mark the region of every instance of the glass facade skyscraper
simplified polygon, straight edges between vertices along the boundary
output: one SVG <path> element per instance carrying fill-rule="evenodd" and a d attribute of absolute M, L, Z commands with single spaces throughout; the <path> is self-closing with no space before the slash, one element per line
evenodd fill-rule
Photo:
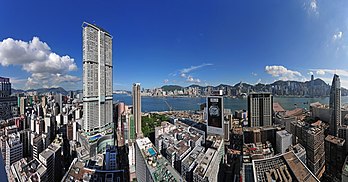
<path fill-rule="evenodd" d="M 336 136 L 338 135 L 338 131 L 337 133 L 338 128 L 341 124 L 341 89 L 340 80 L 339 76 L 335 74 L 333 78 L 332 84 L 331 86 L 329 103 L 330 113 L 330 130 L 329 130 L 331 135 Z"/>

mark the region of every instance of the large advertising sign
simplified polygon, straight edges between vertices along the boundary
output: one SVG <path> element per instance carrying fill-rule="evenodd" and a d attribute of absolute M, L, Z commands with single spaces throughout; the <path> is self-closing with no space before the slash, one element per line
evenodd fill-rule
<path fill-rule="evenodd" d="M 223 106 L 223 97 L 211 96 L 209 97 L 207 97 L 207 130 L 208 134 L 217 134 L 222 135 L 224 134 L 223 127 L 223 123 L 224 119 L 223 112 L 224 111 Z"/>

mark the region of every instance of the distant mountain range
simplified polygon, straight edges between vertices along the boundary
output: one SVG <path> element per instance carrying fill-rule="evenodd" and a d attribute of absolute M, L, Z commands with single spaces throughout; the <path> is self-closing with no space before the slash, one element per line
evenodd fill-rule
<path fill-rule="evenodd" d="M 253 85 L 246 83 L 241 82 L 236 84 L 232 86 L 232 85 L 221 84 L 217 86 L 209 86 L 191 85 L 186 87 L 182 87 L 178 85 L 165 85 L 161 87 L 163 91 L 167 91 L 182 90 L 190 88 L 197 88 L 203 93 L 209 89 L 212 90 L 223 90 L 225 95 L 232 95 L 237 96 L 244 93 L 257 92 L 270 92 L 276 96 L 297 96 L 318 97 L 329 96 L 331 86 L 327 84 L 322 80 L 318 78 L 312 81 L 298 82 L 300 81 L 282 81 L 280 80 L 270 84 L 264 84 L 260 83 Z M 343 96 L 348 96 L 348 90 L 342 87 L 341 92 Z"/>
<path fill-rule="evenodd" d="M 47 88 L 31 89 L 27 90 L 17 89 L 13 89 L 12 87 L 12 93 L 15 94 L 26 93 L 33 92 L 37 92 L 38 94 L 42 94 L 51 93 L 55 94 L 59 93 L 64 95 L 68 95 L 70 91 L 68 91 L 61 87 L 56 87 L 58 88 Z M 115 90 L 114 93 L 130 94 L 131 92 L 123 90 Z M 71 90 L 75 93 L 82 93 L 82 90 Z"/>
<path fill-rule="evenodd" d="M 56 87 L 58 88 L 47 88 L 31 89 L 27 90 L 15 89 L 12 88 L 12 92 L 13 94 L 22 93 L 37 92 L 37 94 L 41 94 L 52 93 L 56 94 L 59 93 L 65 95 L 69 95 L 67 94 L 71 91 L 66 91 L 65 89 L 61 87 Z M 76 90 L 74 91 L 73 92 L 81 93 L 83 91 L 81 90 Z"/>
<path fill-rule="evenodd" d="M 322 80 L 318 78 L 312 81 L 301 82 L 297 81 L 277 81 L 273 83 L 269 84 L 262 84 L 260 83 L 253 85 L 246 83 L 241 82 L 234 85 L 221 84 L 217 86 L 201 86 L 196 84 L 184 87 L 177 85 L 165 85 L 160 88 L 164 91 L 169 91 L 182 90 L 190 88 L 197 88 L 202 94 L 208 90 L 223 90 L 225 95 L 233 95 L 237 96 L 244 93 L 257 92 L 270 92 L 276 96 L 301 96 L 318 97 L 329 96 L 330 90 L 330 85 L 327 84 Z M 25 90 L 16 89 L 12 89 L 12 93 L 26 93 L 35 91 L 39 94 L 52 93 L 60 93 L 67 96 L 70 91 L 66 91 L 63 87 L 58 87 L 56 88 L 44 88 Z M 343 96 L 348 96 L 348 90 L 342 87 L 341 92 Z M 130 94 L 130 91 L 121 90 L 117 90 L 113 93 L 125 93 Z M 73 92 L 81 93 L 83 90 L 76 90 Z"/>

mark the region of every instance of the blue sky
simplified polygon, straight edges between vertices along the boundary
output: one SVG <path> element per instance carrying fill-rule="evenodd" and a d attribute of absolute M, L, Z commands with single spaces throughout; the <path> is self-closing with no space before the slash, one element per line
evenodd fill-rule
<path fill-rule="evenodd" d="M 113 36 L 114 89 L 130 89 L 133 82 L 140 82 L 144 88 L 160 87 L 164 84 L 176 84 L 185 86 L 196 83 L 202 85 L 234 84 L 241 81 L 251 83 L 270 83 L 276 80 L 308 80 L 311 73 L 329 83 L 334 73 L 340 74 L 343 87 L 348 87 L 348 16 L 348 0 L 295 0 L 291 1 L 269 0 L 236 1 L 232 0 L 220 1 L 193 0 L 123 1 L 60 1 L 24 1 L 2 0 L 0 4 L 0 76 L 10 77 L 15 88 L 32 88 L 62 86 L 68 90 L 82 88 L 82 30 L 81 25 L 83 21 L 97 24 L 110 32 Z"/>

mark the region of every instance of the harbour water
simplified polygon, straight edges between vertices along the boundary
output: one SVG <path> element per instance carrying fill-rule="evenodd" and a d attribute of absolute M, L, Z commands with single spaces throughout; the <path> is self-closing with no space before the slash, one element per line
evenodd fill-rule
<path fill-rule="evenodd" d="M 205 97 L 146 97 L 142 97 L 142 112 L 162 111 L 166 111 L 170 110 L 170 106 L 174 110 L 198 110 L 201 103 L 205 103 L 206 99 Z M 329 104 L 329 97 L 315 98 L 290 97 L 274 97 L 274 102 L 279 102 L 284 109 L 289 110 L 297 108 L 296 107 L 309 109 L 309 104 L 315 102 L 319 102 L 323 104 Z M 237 98 L 224 98 L 224 107 L 233 111 L 236 110 L 247 109 L 247 99 Z M 114 101 L 121 101 L 128 105 L 132 105 L 132 100 L 131 96 L 122 94 L 114 94 L 113 97 Z M 342 97 L 342 104 L 348 103 L 348 96 L 344 96 L 346 97 Z"/>

